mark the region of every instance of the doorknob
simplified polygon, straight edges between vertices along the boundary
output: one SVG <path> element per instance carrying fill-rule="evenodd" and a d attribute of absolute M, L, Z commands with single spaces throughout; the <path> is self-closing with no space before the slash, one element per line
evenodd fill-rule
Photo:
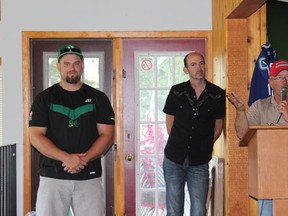
<path fill-rule="evenodd" d="M 126 155 L 125 159 L 128 161 L 132 161 L 134 159 L 134 155 L 131 153 L 130 153 Z"/>

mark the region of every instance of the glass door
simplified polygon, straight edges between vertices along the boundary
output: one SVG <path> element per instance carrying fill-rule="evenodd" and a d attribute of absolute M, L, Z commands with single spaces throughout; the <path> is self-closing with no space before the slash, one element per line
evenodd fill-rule
<path fill-rule="evenodd" d="M 205 54 L 205 39 L 154 40 L 132 40 L 124 40 L 124 56 L 123 63 L 125 72 L 124 81 L 124 153 L 125 159 L 124 163 L 125 169 L 125 215 L 130 216 L 138 215 L 145 216 L 149 215 L 154 216 L 159 216 L 166 215 L 166 200 L 165 185 L 162 166 L 164 151 L 168 136 L 166 130 L 165 115 L 162 111 L 167 96 L 172 85 L 189 80 L 188 76 L 183 72 L 184 56 L 191 51 L 197 51 Z"/>
<path fill-rule="evenodd" d="M 180 82 L 187 81 L 188 77 L 183 71 L 183 58 L 187 52 L 180 53 L 178 52 L 162 52 L 140 53 L 135 52 L 135 58 L 136 62 L 135 66 L 136 76 L 136 86 L 137 91 L 136 100 L 136 117 L 137 136 L 136 177 L 136 185 L 137 215 L 166 215 L 165 194 L 165 185 L 162 166 L 164 151 L 168 136 L 166 128 L 165 116 L 162 111 L 167 96 L 172 85 Z"/>

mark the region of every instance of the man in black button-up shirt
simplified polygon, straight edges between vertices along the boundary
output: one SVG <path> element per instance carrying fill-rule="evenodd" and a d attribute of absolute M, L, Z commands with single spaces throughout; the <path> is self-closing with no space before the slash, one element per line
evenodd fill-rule
<path fill-rule="evenodd" d="M 168 96 L 163 110 L 166 114 L 166 124 L 169 137 L 165 150 L 165 154 L 163 166 L 166 185 L 166 194 L 167 216 L 179 216 L 184 214 L 184 188 L 186 181 L 188 187 L 191 205 L 190 210 L 190 215 L 197 216 L 206 216 L 206 202 L 208 190 L 209 178 L 209 168 L 208 163 L 212 157 L 213 145 L 222 132 L 225 114 L 225 91 L 205 79 L 205 63 L 204 58 L 201 54 L 193 52 L 186 55 L 184 59 L 184 72 L 189 75 L 189 81 L 178 84 L 172 87 Z"/>

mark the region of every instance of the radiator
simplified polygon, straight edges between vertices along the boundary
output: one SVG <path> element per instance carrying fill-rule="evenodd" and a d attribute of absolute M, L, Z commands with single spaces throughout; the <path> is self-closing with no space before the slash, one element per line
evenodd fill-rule
<path fill-rule="evenodd" d="M 224 159 L 222 158 L 217 157 L 213 156 L 209 163 L 210 176 L 209 177 L 210 180 L 209 185 L 209 190 L 207 200 L 207 216 L 223 216 L 224 214 Z"/>
<path fill-rule="evenodd" d="M 0 195 L 0 216 L 16 216 L 16 144 L 14 144 L 10 145 L 0 146 L 0 190 L 1 188 Z"/>

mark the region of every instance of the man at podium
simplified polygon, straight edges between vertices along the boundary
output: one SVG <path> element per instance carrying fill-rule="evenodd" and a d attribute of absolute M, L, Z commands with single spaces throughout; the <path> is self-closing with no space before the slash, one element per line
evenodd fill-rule
<path fill-rule="evenodd" d="M 244 136 L 250 126 L 267 125 L 288 125 L 288 101 L 286 96 L 288 91 L 288 60 L 277 60 L 272 64 L 268 81 L 270 86 L 273 90 L 273 95 L 268 97 L 264 99 L 260 99 L 256 101 L 249 107 L 248 112 L 246 112 L 244 102 L 242 98 L 235 92 L 233 91 L 227 94 L 228 100 L 233 104 L 236 109 L 235 127 L 237 135 L 240 139 Z M 273 216 L 272 200 L 258 200 L 259 216 Z"/>

